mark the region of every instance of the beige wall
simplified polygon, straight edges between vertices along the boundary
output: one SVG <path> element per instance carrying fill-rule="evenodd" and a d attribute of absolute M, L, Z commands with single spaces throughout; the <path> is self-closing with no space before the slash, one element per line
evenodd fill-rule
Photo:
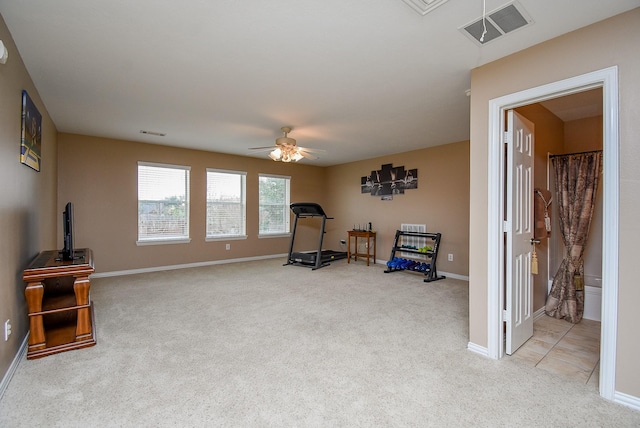
<path fill-rule="evenodd" d="M 379 235 L 377 259 L 388 260 L 395 231 L 401 223 L 426 223 L 429 230 L 443 233 L 438 270 L 468 276 L 468 141 L 327 168 L 322 168 L 299 164 L 286 164 L 259 159 L 62 133 L 59 137 L 59 184 L 58 212 L 68 200 L 74 203 L 76 247 L 91 247 L 95 253 L 96 272 L 109 272 L 287 253 L 291 241 L 287 238 L 257 239 L 257 178 L 259 172 L 292 176 L 291 202 L 319 202 L 333 220 L 327 222 L 324 249 L 347 250 L 340 242 L 354 223 L 372 222 Z M 157 162 L 191 166 L 191 243 L 153 246 L 136 246 L 137 226 L 137 161 Z M 206 167 L 247 171 L 247 240 L 204 242 Z M 360 193 L 360 178 L 385 163 L 418 170 L 419 187 L 388 201 Z M 312 219 L 299 221 L 295 250 L 314 250 L 317 246 L 320 222 Z M 454 263 L 446 260 L 446 253 L 454 253 Z M 225 243 L 231 243 L 231 251 L 225 250 Z"/>
<path fill-rule="evenodd" d="M 28 325 L 22 271 L 41 250 L 55 248 L 57 150 L 56 145 L 56 130 L 28 74 L 4 22 L 0 16 L 0 37 L 10 53 L 6 64 L 0 66 L 0 179 L 1 185 L 0 210 L 0 293 L 0 321 L 2 326 L 7 319 L 11 319 L 12 333 L 8 342 L 0 341 L 0 378 L 6 373 L 28 331 Z M 26 89 L 42 116 L 42 167 L 39 173 L 19 162 L 21 130 L 21 91 Z"/>
<path fill-rule="evenodd" d="M 470 341 L 481 346 L 487 346 L 487 298 L 488 294 L 486 245 L 487 239 L 487 215 L 488 103 L 491 99 L 589 72 L 618 65 L 619 78 L 620 196 L 619 225 L 619 287 L 616 380 L 616 390 L 636 397 L 640 396 L 640 372 L 636 363 L 640 358 L 640 343 L 637 339 L 637 326 L 640 322 L 640 313 L 637 309 L 640 299 L 635 259 L 637 243 L 640 239 L 640 229 L 637 220 L 640 216 L 640 170 L 637 166 L 640 159 L 640 109 L 640 57 L 637 53 L 640 45 L 640 8 L 530 48 L 472 71 L 470 168 L 471 178 L 470 261 Z"/>
<path fill-rule="evenodd" d="M 59 137 L 59 165 L 58 212 L 69 201 L 74 203 L 75 247 L 87 247 L 93 250 L 97 273 L 166 266 L 287 253 L 290 241 L 287 237 L 258 239 L 258 173 L 264 173 L 291 176 L 291 202 L 312 201 L 323 204 L 325 200 L 323 188 L 325 169 L 308 165 L 277 163 L 270 160 L 227 155 L 216 153 L 61 133 Z M 137 161 L 191 166 L 190 244 L 176 244 L 137 246 Z M 206 167 L 247 172 L 247 239 L 205 242 Z M 296 250 L 309 250 L 317 247 L 319 221 L 300 228 L 296 241 Z M 227 243 L 231 245 L 231 250 L 224 250 Z"/>
<path fill-rule="evenodd" d="M 330 167 L 327 174 L 328 203 L 326 209 L 329 215 L 335 217 L 333 230 L 327 233 L 326 241 L 329 248 L 340 249 L 339 240 L 347 238 L 347 231 L 355 224 L 372 222 L 374 228 L 377 232 L 377 259 L 385 261 L 389 258 L 395 233 L 402 223 L 427 224 L 427 231 L 443 233 L 438 261 L 438 270 L 468 277 L 469 163 L 469 142 L 460 142 L 420 150 Z M 418 188 L 406 190 L 404 194 L 394 195 L 393 201 L 384 201 L 369 194 L 362 194 L 360 188 L 361 178 L 389 163 L 398 166 L 418 170 Z M 447 253 L 454 254 L 454 262 L 447 262 Z"/>
<path fill-rule="evenodd" d="M 564 141 L 565 139 L 564 153 L 569 153 L 585 151 L 598 150 L 602 149 L 603 124 L 603 120 L 602 116 L 594 116 L 565 122 L 564 131 Z"/>

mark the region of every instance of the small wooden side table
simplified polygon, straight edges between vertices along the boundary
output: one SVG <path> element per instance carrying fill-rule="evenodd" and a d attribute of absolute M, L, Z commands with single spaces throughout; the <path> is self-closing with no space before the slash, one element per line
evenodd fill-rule
<path fill-rule="evenodd" d="M 27 284 L 25 291 L 30 328 L 27 353 L 27 359 L 39 358 L 60 352 L 92 346 L 96 344 L 95 335 L 95 326 L 92 303 L 90 299 L 90 283 L 89 276 L 95 271 L 91 249 L 80 249 L 75 251 L 74 260 L 66 261 L 60 260 L 59 253 L 55 250 L 42 252 L 24 271 L 23 278 Z"/>
<path fill-rule="evenodd" d="M 372 258 L 374 265 L 376 260 L 376 232 L 371 231 L 367 231 L 350 230 L 348 233 L 348 262 L 349 264 L 352 256 L 353 256 L 355 261 L 357 261 L 358 257 L 366 257 L 367 266 L 371 265 L 370 264 L 370 258 Z M 367 253 L 358 253 L 358 238 L 364 238 L 367 240 L 366 249 Z M 355 240 L 355 250 L 352 254 L 351 249 L 351 240 L 352 236 Z M 371 250 L 373 247 L 373 254 L 371 254 Z"/>

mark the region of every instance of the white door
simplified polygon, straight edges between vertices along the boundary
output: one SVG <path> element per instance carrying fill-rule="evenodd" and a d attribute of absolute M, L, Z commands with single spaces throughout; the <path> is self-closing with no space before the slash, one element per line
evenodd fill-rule
<path fill-rule="evenodd" d="M 506 237 L 506 309 L 505 313 L 506 329 L 506 353 L 510 355 L 514 352 L 533 335 L 533 279 L 531 271 L 533 228 L 533 182 L 534 160 L 534 124 L 511 109 L 507 113 L 507 205 L 506 214 L 507 218 Z"/>

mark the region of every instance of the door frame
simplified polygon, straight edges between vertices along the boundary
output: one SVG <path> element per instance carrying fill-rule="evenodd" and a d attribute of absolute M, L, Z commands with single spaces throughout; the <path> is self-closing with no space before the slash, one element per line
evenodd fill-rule
<path fill-rule="evenodd" d="M 600 396 L 614 401 L 615 389 L 615 369 L 617 338 L 618 289 L 619 189 L 618 69 L 614 66 L 496 98 L 489 101 L 488 170 L 488 233 L 487 242 L 488 332 L 487 355 L 497 360 L 505 355 L 503 323 L 503 306 L 506 282 L 504 276 L 504 197 L 506 189 L 504 165 L 505 160 L 503 138 L 505 130 L 504 115 L 506 110 L 596 88 L 603 88 L 603 259 L 600 364 Z"/>

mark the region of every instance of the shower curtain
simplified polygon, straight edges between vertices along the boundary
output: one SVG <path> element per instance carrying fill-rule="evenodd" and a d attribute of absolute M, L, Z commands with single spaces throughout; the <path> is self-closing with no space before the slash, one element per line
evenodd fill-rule
<path fill-rule="evenodd" d="M 545 311 L 547 315 L 566 320 L 572 323 L 578 323 L 582 319 L 584 308 L 584 264 L 583 255 L 588 235 L 595 203 L 595 195 L 601 170 L 602 151 L 556 156 L 551 159 L 555 171 L 556 183 L 556 198 L 559 214 L 560 228 L 565 249 L 564 258 L 553 280 L 552 287 L 545 306 Z"/>

